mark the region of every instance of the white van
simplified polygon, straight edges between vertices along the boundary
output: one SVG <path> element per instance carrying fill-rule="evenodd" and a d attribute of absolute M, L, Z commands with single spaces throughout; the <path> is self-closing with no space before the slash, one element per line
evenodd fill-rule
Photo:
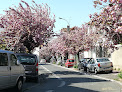
<path fill-rule="evenodd" d="M 23 66 L 18 62 L 20 61 L 17 61 L 16 54 L 15 56 L 14 52 L 4 50 L 0 50 L 0 90 L 5 89 L 11 87 L 15 87 L 17 91 L 15 92 L 21 92 L 22 88 L 22 86 L 26 78 L 25 75 L 25 70 Z"/>

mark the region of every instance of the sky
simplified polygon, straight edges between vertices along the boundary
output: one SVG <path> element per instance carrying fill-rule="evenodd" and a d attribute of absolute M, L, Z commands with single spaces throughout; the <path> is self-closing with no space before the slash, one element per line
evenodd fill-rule
<path fill-rule="evenodd" d="M 33 0 L 38 4 L 47 4 L 51 9 L 51 15 L 53 15 L 54 14 L 56 18 L 55 26 L 54 31 L 55 32 L 59 33 L 62 28 L 66 28 L 69 22 L 70 27 L 72 27 L 76 26 L 81 27 L 81 25 L 90 21 L 89 14 L 94 14 L 95 12 L 99 12 L 100 10 L 95 9 L 93 6 L 93 0 Z M 22 0 L 2 0 L 0 3 L 0 14 L 5 14 L 3 10 L 8 10 L 10 6 L 11 7 L 18 6 L 20 1 Z M 26 1 L 30 5 L 32 4 L 31 0 L 23 0 Z M 64 19 L 66 20 L 59 19 L 59 17 Z"/>

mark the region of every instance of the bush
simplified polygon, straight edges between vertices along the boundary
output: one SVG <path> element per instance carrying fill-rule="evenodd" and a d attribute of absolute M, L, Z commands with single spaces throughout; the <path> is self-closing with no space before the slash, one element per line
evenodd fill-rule
<path fill-rule="evenodd" d="M 118 68 L 118 71 L 120 71 L 120 68 Z"/>
<path fill-rule="evenodd" d="M 53 64 L 56 64 L 56 62 L 53 62 Z"/>
<path fill-rule="evenodd" d="M 75 65 L 72 67 L 77 68 L 78 68 L 78 65 Z"/>
<path fill-rule="evenodd" d="M 118 77 L 122 79 L 122 70 L 118 75 Z"/>
<path fill-rule="evenodd" d="M 61 65 L 61 62 L 59 62 L 58 65 Z"/>

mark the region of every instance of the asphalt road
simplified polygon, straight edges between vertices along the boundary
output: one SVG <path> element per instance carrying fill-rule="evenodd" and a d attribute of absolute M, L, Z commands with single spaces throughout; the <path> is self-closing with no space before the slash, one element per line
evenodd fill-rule
<path fill-rule="evenodd" d="M 26 81 L 26 82 L 23 87 L 23 92 L 122 92 L 120 85 L 115 82 L 113 82 L 106 80 L 95 77 L 93 75 L 89 74 L 84 75 L 84 74 L 79 72 L 73 71 L 70 70 L 65 68 L 49 64 L 42 64 L 44 65 L 39 65 L 39 69 L 40 79 L 39 83 L 36 83 L 32 80 Z M 6 90 L 3 92 L 14 92 L 9 90 L 6 91 Z"/>

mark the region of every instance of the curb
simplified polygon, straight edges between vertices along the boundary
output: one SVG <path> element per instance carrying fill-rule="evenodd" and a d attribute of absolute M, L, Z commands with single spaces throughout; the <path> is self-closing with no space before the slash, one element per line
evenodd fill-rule
<path fill-rule="evenodd" d="M 99 78 L 110 81 L 115 82 L 121 85 L 122 87 L 122 83 L 118 81 L 112 79 L 104 78 L 106 77 L 102 77 L 95 75 L 91 75 L 94 77 Z M 55 65 L 57 64 L 53 64 L 49 63 L 52 65 L 60 67 L 66 69 L 77 72 L 81 72 L 77 70 L 75 70 L 72 68 L 67 68 L 63 66 Z M 82 73 L 85 75 L 87 74 Z"/>

